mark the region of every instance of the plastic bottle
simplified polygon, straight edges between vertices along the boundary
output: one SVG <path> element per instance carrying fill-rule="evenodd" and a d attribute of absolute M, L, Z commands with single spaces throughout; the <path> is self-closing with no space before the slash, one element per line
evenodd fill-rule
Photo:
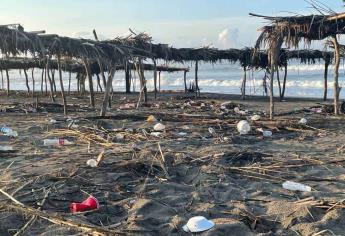
<path fill-rule="evenodd" d="M 44 142 L 44 146 L 61 146 L 70 145 L 74 144 L 74 143 L 68 140 L 59 138 L 54 138 L 56 139 L 46 139 L 42 142 Z"/>
<path fill-rule="evenodd" d="M 12 130 L 11 128 L 5 127 L 1 127 L 0 129 L 0 133 L 1 131 L 4 135 L 13 137 L 17 137 L 18 135 L 18 133 L 17 132 Z"/>
<path fill-rule="evenodd" d="M 282 184 L 283 188 L 289 190 L 296 191 L 311 192 L 311 188 L 312 187 L 308 186 L 302 184 L 291 181 L 287 181 Z"/>
<path fill-rule="evenodd" d="M 272 132 L 270 131 L 263 131 L 263 137 L 272 137 Z"/>
<path fill-rule="evenodd" d="M 5 151 L 3 152 L 12 151 L 14 150 L 12 146 L 5 145 L 3 146 L 0 145 L 0 151 Z"/>

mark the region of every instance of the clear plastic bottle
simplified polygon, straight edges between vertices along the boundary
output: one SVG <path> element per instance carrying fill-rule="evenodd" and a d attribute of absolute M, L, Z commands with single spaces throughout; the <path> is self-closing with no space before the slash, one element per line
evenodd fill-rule
<path fill-rule="evenodd" d="M 1 131 L 4 135 L 13 137 L 17 137 L 18 135 L 18 133 L 17 132 L 12 130 L 11 128 L 5 127 L 1 127 L 0 129 L 0 133 Z"/>
<path fill-rule="evenodd" d="M 61 146 L 70 145 L 74 144 L 74 143 L 66 139 L 56 138 L 52 139 L 47 139 L 43 140 L 43 145 L 46 146 Z"/>
<path fill-rule="evenodd" d="M 289 190 L 296 191 L 311 192 L 311 187 L 309 186 L 291 181 L 287 181 L 282 184 L 283 188 Z"/>

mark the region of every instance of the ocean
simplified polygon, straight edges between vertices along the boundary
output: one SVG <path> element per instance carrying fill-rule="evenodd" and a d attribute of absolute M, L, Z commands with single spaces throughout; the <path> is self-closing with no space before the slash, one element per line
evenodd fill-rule
<path fill-rule="evenodd" d="M 215 64 L 201 63 L 199 66 L 199 86 L 202 92 L 206 92 L 230 94 L 239 94 L 243 76 L 243 71 L 239 64 L 232 64 L 225 62 Z M 324 63 L 320 63 L 309 65 L 300 64 L 297 62 L 292 62 L 288 67 L 288 72 L 286 88 L 286 96 L 293 97 L 323 98 L 323 85 Z M 247 80 L 246 95 L 264 95 L 263 83 L 264 71 L 247 71 Z M 161 90 L 184 90 L 183 79 L 183 72 L 170 73 L 161 72 Z M 26 90 L 24 73 L 17 70 L 9 71 L 11 90 Z M 117 71 L 113 83 L 114 91 L 125 91 L 124 71 Z M 185 64 L 170 64 L 171 66 L 184 67 L 190 67 L 190 71 L 187 75 L 187 84 L 194 81 L 194 67 L 190 62 Z M 330 65 L 328 77 L 328 97 L 332 99 L 333 93 L 333 69 Z M 153 89 L 153 71 L 145 71 L 145 76 L 147 80 L 148 91 Z M 41 71 L 36 68 L 34 72 L 35 82 L 35 87 L 36 91 L 40 89 Z M 339 83 L 341 87 L 345 87 L 344 74 L 345 67 L 343 63 L 340 68 L 339 79 Z M 139 90 L 139 80 L 135 75 L 132 89 Z M 67 91 L 69 73 L 63 73 L 65 89 Z M 71 90 L 76 90 L 77 86 L 75 75 L 72 76 Z M 279 95 L 277 82 L 275 80 L 274 91 L 275 95 Z M 31 70 L 28 72 L 30 89 L 32 85 L 31 76 Z M 284 75 L 284 71 L 280 71 L 280 78 L 282 82 Z M 340 98 L 345 98 L 345 92 L 341 90 Z M 57 88 L 60 88 L 59 81 L 60 80 L 56 79 L 57 84 Z M 4 72 L 4 88 L 6 88 L 6 81 Z M 59 73 L 55 73 L 56 78 Z M 2 83 L 0 83 L 0 88 L 2 88 Z M 96 81 L 94 86 L 96 89 Z"/>

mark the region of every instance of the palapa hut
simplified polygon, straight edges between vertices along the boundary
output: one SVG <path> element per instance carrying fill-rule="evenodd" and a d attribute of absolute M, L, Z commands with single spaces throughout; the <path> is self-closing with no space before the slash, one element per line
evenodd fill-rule
<path fill-rule="evenodd" d="M 345 13 L 339 14 L 335 13 L 330 15 L 291 16 L 289 17 L 273 17 L 251 14 L 250 15 L 262 18 L 269 21 L 271 23 L 261 29 L 262 32 L 257 41 L 255 48 L 258 49 L 262 46 L 267 46 L 270 64 L 271 77 L 270 82 L 270 116 L 273 120 L 274 112 L 274 106 L 273 85 L 274 73 L 277 69 L 277 63 L 279 60 L 279 53 L 284 42 L 288 48 L 293 47 L 297 48 L 302 41 L 308 45 L 313 40 L 322 40 L 328 38 L 330 39 L 334 47 L 334 106 L 335 114 L 338 114 L 339 107 L 338 104 L 339 97 L 338 74 L 340 59 L 339 46 L 337 38 L 337 35 L 345 33 Z"/>

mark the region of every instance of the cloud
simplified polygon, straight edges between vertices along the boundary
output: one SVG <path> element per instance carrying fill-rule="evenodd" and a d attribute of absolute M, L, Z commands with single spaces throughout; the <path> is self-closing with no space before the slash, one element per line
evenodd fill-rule
<path fill-rule="evenodd" d="M 239 36 L 239 29 L 237 28 L 232 28 L 228 27 L 226 28 L 218 34 L 218 44 L 221 45 L 219 46 L 224 48 L 237 47 L 239 44 L 239 40 L 238 42 Z"/>

